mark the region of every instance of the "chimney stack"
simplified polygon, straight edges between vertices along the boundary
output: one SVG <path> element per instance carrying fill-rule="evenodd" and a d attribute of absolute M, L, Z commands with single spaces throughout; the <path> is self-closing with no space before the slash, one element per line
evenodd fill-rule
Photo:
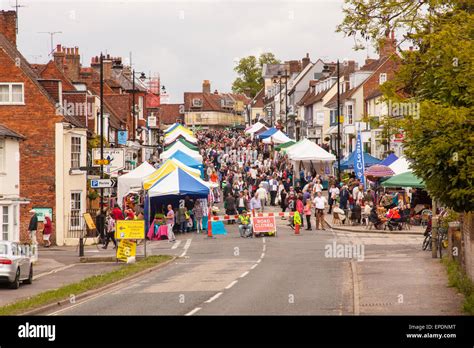
<path fill-rule="evenodd" d="M 302 60 L 302 70 L 310 63 L 309 52 L 308 54 L 307 52 L 306 57 L 305 56 Z"/>
<path fill-rule="evenodd" d="M 396 46 L 397 42 L 395 38 L 394 32 L 392 29 L 391 33 L 384 38 L 379 41 L 379 45 L 378 49 L 380 58 L 384 58 L 396 53 Z"/>
<path fill-rule="evenodd" d="M 80 59 L 79 50 L 77 46 L 76 47 L 66 48 L 65 65 L 65 73 L 70 80 L 74 81 L 78 81 L 79 79 L 81 65 L 80 63 Z M 64 52 L 64 47 L 63 50 Z"/>
<path fill-rule="evenodd" d="M 53 54 L 53 59 L 56 64 L 60 70 L 64 72 L 65 70 L 65 54 L 63 50 L 62 51 L 62 46 L 59 44 L 58 44 Z"/>
<path fill-rule="evenodd" d="M 0 33 L 2 33 L 7 39 L 10 43 L 16 47 L 16 23 L 17 19 L 15 11 L 0 11 Z"/>
<path fill-rule="evenodd" d="M 211 89 L 210 81 L 208 80 L 204 80 L 202 84 L 202 92 L 205 93 L 210 93 Z"/>

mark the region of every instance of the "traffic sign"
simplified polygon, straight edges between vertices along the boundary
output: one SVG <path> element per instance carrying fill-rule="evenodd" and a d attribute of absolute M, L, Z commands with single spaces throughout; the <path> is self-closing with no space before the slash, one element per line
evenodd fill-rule
<path fill-rule="evenodd" d="M 94 164 L 97 165 L 108 165 L 110 164 L 110 160 L 108 159 L 96 159 L 95 161 L 94 159 Z"/>
<path fill-rule="evenodd" d="M 145 239 L 145 220 L 118 220 L 116 224 L 116 229 L 115 238 L 120 239 Z"/>
<path fill-rule="evenodd" d="M 125 168 L 125 154 L 123 148 L 103 148 L 103 156 L 102 158 L 107 160 L 110 162 L 106 165 L 110 168 L 110 173 L 115 173 Z M 101 159 L 101 153 L 100 155 L 101 149 L 99 148 L 93 148 L 92 156 L 93 158 L 93 162 L 96 167 L 95 161 Z"/>
<path fill-rule="evenodd" d="M 90 187 L 93 188 L 110 188 L 115 187 L 117 182 L 116 179 L 92 179 L 90 182 Z"/>

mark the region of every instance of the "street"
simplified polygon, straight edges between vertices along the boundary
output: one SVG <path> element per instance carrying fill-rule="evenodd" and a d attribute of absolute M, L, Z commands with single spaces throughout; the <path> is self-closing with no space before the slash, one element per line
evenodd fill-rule
<path fill-rule="evenodd" d="M 239 237 L 236 225 L 225 225 L 230 234 L 210 239 L 205 235 L 190 234 L 178 237 L 178 246 L 174 248 L 167 241 L 153 242 L 150 248 L 152 252 L 168 253 L 180 256 L 170 265 L 152 274 L 118 286 L 101 294 L 48 314 L 57 315 L 332 315 L 379 314 L 459 314 L 461 299 L 453 289 L 447 288 L 445 272 L 437 261 L 433 261 L 426 252 L 421 251 L 422 236 L 412 235 L 388 235 L 369 233 L 356 233 L 330 230 L 322 231 L 303 231 L 299 237 L 287 226 L 287 220 L 278 220 L 279 237 L 265 237 L 253 239 L 243 239 Z M 342 245 L 365 245 L 363 258 L 327 257 L 326 248 L 334 243 Z M 437 298 L 426 297 L 425 293 L 434 291 L 438 294 Z"/>

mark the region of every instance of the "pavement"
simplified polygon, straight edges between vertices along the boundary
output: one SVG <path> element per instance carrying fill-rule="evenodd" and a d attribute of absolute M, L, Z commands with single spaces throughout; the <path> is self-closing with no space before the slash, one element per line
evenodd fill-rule
<path fill-rule="evenodd" d="M 148 254 L 166 254 L 178 256 L 176 260 L 160 270 L 121 284 L 96 296 L 76 302 L 58 311 L 46 313 L 54 315 L 304 315 L 392 315 L 396 314 L 413 315 L 461 315 L 462 296 L 447 286 L 447 277 L 443 265 L 429 253 L 421 250 L 422 234 L 375 233 L 371 231 L 341 231 L 329 227 L 324 231 L 301 231 L 301 235 L 295 237 L 286 220 L 277 219 L 278 236 L 249 239 L 239 238 L 237 225 L 226 225 L 229 234 L 209 239 L 206 235 L 191 233 L 177 236 L 177 243 L 159 241 L 148 243 Z M 116 267 L 112 264 L 79 264 L 74 248 L 40 250 L 40 268 L 42 259 L 44 269 L 71 265 L 70 260 L 76 260 L 73 267 L 38 278 L 32 286 L 24 285 L 16 291 L 45 284 L 52 288 L 60 275 L 82 277 L 88 272 L 101 272 L 104 267 Z M 114 255 L 112 250 L 99 250 L 94 246 L 88 246 L 85 255 Z M 4 295 L 17 292 L 0 288 L 0 298 L 3 302 Z M 277 211 L 276 207 L 268 207 L 267 211 Z"/>

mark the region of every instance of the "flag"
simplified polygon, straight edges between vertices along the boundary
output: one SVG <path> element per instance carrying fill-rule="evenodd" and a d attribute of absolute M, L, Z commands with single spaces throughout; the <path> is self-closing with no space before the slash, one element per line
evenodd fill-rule
<path fill-rule="evenodd" d="M 356 176 L 364 186 L 365 189 L 365 178 L 364 173 L 365 165 L 364 160 L 363 145 L 362 143 L 360 130 L 359 129 L 357 136 L 356 146 L 354 158 L 354 168 Z"/>

